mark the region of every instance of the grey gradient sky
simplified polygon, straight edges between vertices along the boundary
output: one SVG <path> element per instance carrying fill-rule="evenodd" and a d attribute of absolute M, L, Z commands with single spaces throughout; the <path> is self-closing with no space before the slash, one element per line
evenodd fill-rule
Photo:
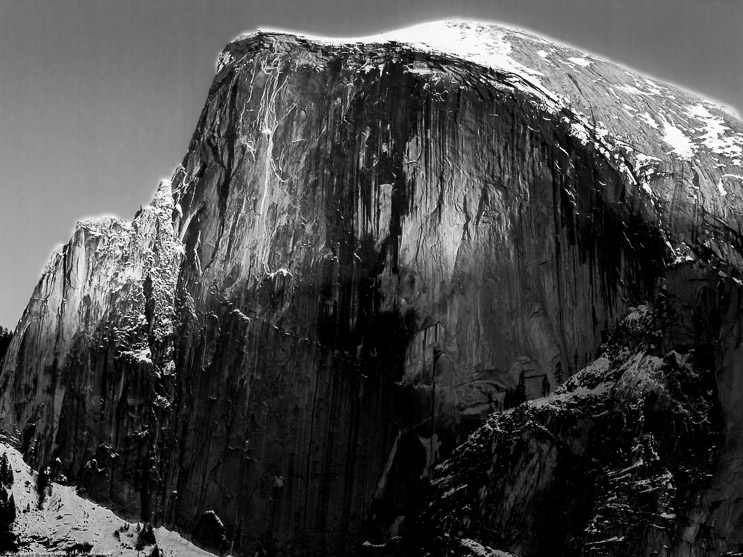
<path fill-rule="evenodd" d="M 365 35 L 425 21 L 455 17 L 495 21 L 526 28 L 709 96 L 736 108 L 743 115 L 743 0 L 499 0 L 463 1 L 345 0 L 265 1 L 243 0 L 0 0 L 0 319 L 0 325 L 13 328 L 20 317 L 53 247 L 68 240 L 74 224 L 80 218 L 108 213 L 130 219 L 141 203 L 147 205 L 160 178 L 167 178 L 182 160 L 211 83 L 217 54 L 226 43 L 241 32 L 263 26 L 334 36 Z"/>

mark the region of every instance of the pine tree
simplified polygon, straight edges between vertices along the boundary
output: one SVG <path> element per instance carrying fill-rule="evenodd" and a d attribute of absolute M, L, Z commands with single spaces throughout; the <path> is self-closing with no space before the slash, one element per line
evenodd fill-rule
<path fill-rule="evenodd" d="M 548 378 L 547 375 L 543 375 L 542 388 L 542 396 L 545 397 L 549 396 L 549 395 L 551 391 L 551 386 Z"/>
<path fill-rule="evenodd" d="M 523 370 L 522 370 L 519 377 L 519 381 L 516 390 L 514 398 L 514 406 L 517 406 L 527 400 L 527 391 L 525 381 L 525 375 Z"/>
<path fill-rule="evenodd" d="M 0 486 L 3 486 L 9 488 L 12 486 L 14 478 L 12 470 L 8 460 L 7 453 L 3 453 L 0 457 Z"/>
<path fill-rule="evenodd" d="M 507 389 L 504 396 L 504 403 L 503 405 L 505 410 L 512 408 L 514 406 L 513 402 L 514 392 L 512 389 Z"/>
<path fill-rule="evenodd" d="M 13 530 L 13 526 L 16 519 L 16 508 L 14 496 L 11 490 L 4 487 L 0 487 L 0 550 L 3 554 L 16 552 L 17 548 L 17 539 Z"/>
<path fill-rule="evenodd" d="M 40 511 L 41 510 L 47 494 L 47 490 L 50 486 L 49 471 L 47 467 L 43 467 L 39 472 L 36 485 L 38 497 L 39 497 L 38 507 Z"/>
<path fill-rule="evenodd" d="M 145 523 L 141 530 L 139 528 L 139 522 L 137 528 L 138 535 L 135 544 L 135 549 L 139 551 L 143 550 L 147 546 L 156 544 L 156 540 L 153 527 L 150 523 Z"/>

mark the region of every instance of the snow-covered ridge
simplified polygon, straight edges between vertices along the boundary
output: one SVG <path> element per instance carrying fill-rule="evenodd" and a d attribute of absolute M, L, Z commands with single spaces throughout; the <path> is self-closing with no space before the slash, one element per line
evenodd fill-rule
<path fill-rule="evenodd" d="M 492 68 L 508 71 L 519 69 L 529 74 L 542 75 L 539 70 L 522 64 L 511 55 L 511 47 L 514 40 L 522 40 L 531 43 L 539 55 L 546 60 L 550 56 L 567 54 L 560 62 L 587 68 L 594 62 L 614 64 L 601 57 L 509 25 L 471 20 L 452 19 L 427 22 L 403 28 L 370 35 L 355 37 L 328 37 L 292 32 L 276 28 L 264 27 L 251 32 L 242 33 L 230 42 L 235 43 L 260 34 L 290 34 L 309 41 L 332 45 L 402 43 L 419 50 L 439 52 L 457 56 L 466 60 Z M 650 79 L 644 78 L 640 89 L 634 89 L 640 94 L 662 94 L 663 90 Z M 740 119 L 735 109 L 720 103 L 707 100 L 710 106 Z"/>
<path fill-rule="evenodd" d="M 287 33 L 309 41 L 331 45 L 402 43 L 418 50 L 445 53 L 495 69 L 510 71 L 518 69 L 527 73 L 540 74 L 539 72 L 523 66 L 510 57 L 511 45 L 509 38 L 515 36 L 546 45 L 552 44 L 537 36 L 518 29 L 490 23 L 460 20 L 444 20 L 419 24 L 409 27 L 366 36 L 337 38 L 293 33 L 289 33 L 280 29 L 260 28 L 253 32 L 244 33 L 235 38 L 232 43 L 239 42 L 254 36 L 262 34 Z"/>
<path fill-rule="evenodd" d="M 552 109 L 562 108 L 555 105 L 553 95 L 542 87 L 538 79 L 542 73 L 517 61 L 512 55 L 512 37 L 521 37 L 532 42 L 551 44 L 542 39 L 519 30 L 482 22 L 452 20 L 425 23 L 402 29 L 367 36 L 351 38 L 333 38 L 291 33 L 276 29 L 262 28 L 254 32 L 242 34 L 232 41 L 232 44 L 265 34 L 288 34 L 314 43 L 333 46 L 354 45 L 378 45 L 394 43 L 404 44 L 417 51 L 453 56 L 498 71 L 506 72 L 518 76 L 545 96 Z M 232 59 L 225 51 L 218 59 L 218 70 L 230 63 Z M 576 56 L 582 54 L 575 50 Z"/>
<path fill-rule="evenodd" d="M 352 44 L 357 43 L 367 44 L 404 43 L 417 50 L 449 54 L 494 69 L 530 76 L 538 76 L 542 73 L 517 62 L 511 55 L 510 35 L 517 34 L 530 40 L 549 44 L 537 37 L 518 30 L 481 22 L 459 21 L 454 20 L 425 23 L 401 29 L 368 36 L 353 38 L 331 38 L 311 36 L 300 36 L 308 40 L 334 45 Z M 274 31 L 268 29 L 261 29 L 256 33 L 269 33 Z M 246 33 L 235 40 L 241 40 L 251 35 Z"/>
<path fill-rule="evenodd" d="M 321 37 L 265 28 L 239 36 L 227 46 L 218 59 L 218 71 L 249 58 L 241 51 L 241 45 L 257 40 L 297 40 L 322 47 L 347 48 L 362 55 L 385 45 L 462 60 L 496 72 L 493 85 L 516 89 L 531 99 L 551 118 L 561 120 L 580 143 L 591 146 L 632 185 L 640 188 L 653 206 L 671 190 L 659 170 L 668 164 L 695 162 L 704 171 L 700 177 L 703 193 L 696 197 L 711 214 L 718 211 L 717 201 L 730 193 L 743 197 L 742 185 L 723 176 L 738 176 L 743 170 L 743 122 L 731 115 L 732 111 L 698 95 L 648 77 L 602 58 L 516 28 L 487 22 L 451 20 L 431 22 L 368 36 L 340 38 Z M 366 63 L 359 71 L 383 70 L 384 65 Z M 410 73 L 433 74 L 430 69 L 410 66 Z M 645 168 L 640 173 L 634 168 L 638 166 Z"/>
<path fill-rule="evenodd" d="M 601 122 L 592 124 L 588 117 L 575 107 L 566 93 L 551 85 L 545 73 L 529 64 L 531 57 L 522 53 L 524 43 L 532 46 L 535 53 L 537 47 L 549 47 L 549 54 L 559 53 L 570 67 L 587 71 L 596 62 L 606 62 L 568 47 L 563 47 L 519 30 L 489 23 L 462 21 L 439 21 L 369 36 L 354 38 L 328 38 L 297 34 L 277 30 L 261 29 L 238 37 L 219 55 L 217 71 L 246 58 L 231 50 L 232 46 L 266 36 L 287 36 L 325 46 L 348 46 L 393 44 L 406 45 L 416 51 L 456 58 L 505 75 L 493 79 L 493 86 L 503 85 L 520 91 L 539 105 L 541 109 L 567 124 L 573 136 L 584 144 L 591 144 L 610 164 L 626 174 L 634 184 L 634 177 L 629 170 L 630 164 L 618 149 L 619 141 L 607 141 L 609 134 Z M 431 73 L 413 67 L 412 73 Z M 540 49 L 538 59 L 546 51 Z M 383 64 L 377 68 L 383 72 Z M 362 70 L 367 71 L 367 65 Z"/>

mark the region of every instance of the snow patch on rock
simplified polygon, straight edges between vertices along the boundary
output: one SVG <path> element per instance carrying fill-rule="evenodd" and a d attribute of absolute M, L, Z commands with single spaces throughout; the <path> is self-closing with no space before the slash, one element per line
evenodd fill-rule
<path fill-rule="evenodd" d="M 663 127 L 663 141 L 673 148 L 671 151 L 681 158 L 688 159 L 692 158 L 696 151 L 696 146 L 688 136 L 671 122 L 666 121 L 661 115 L 661 120 Z"/>
<path fill-rule="evenodd" d="M 469 538 L 461 538 L 459 541 L 463 548 L 469 550 L 471 555 L 479 557 L 515 557 L 514 554 L 505 552 L 500 550 L 495 550 L 485 546 Z"/>
<path fill-rule="evenodd" d="M 591 63 L 590 61 L 585 58 L 581 57 L 569 57 L 568 60 L 573 63 L 579 65 L 583 67 L 588 67 Z"/>
<path fill-rule="evenodd" d="M 702 122 L 703 127 L 696 130 L 702 135 L 699 138 L 703 144 L 712 151 L 718 154 L 731 158 L 735 158 L 743 156 L 743 137 L 739 134 L 734 134 L 729 126 L 727 126 L 721 117 L 713 115 L 703 104 L 699 103 L 690 107 L 687 111 L 688 114 L 697 120 Z"/>
<path fill-rule="evenodd" d="M 648 126 L 657 130 L 659 127 L 657 123 L 647 111 L 640 115 L 641 120 L 642 119 Z"/>

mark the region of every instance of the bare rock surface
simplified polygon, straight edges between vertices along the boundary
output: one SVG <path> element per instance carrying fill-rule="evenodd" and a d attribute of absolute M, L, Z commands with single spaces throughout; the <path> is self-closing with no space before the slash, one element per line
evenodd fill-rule
<path fill-rule="evenodd" d="M 18 325 L 0 371 L 0 426 L 19 435 L 21 452 L 37 468 L 52 464 L 95 499 L 129 516 L 179 529 L 206 547 L 243 554 L 339 554 L 388 549 L 385 539 L 414 531 L 413 518 L 422 509 L 443 521 L 461 550 L 538 554 L 546 540 L 531 532 L 545 493 L 573 495 L 586 478 L 600 478 L 599 493 L 550 503 L 575 533 L 564 550 L 609 539 L 649 540 L 648 519 L 632 515 L 619 525 L 609 492 L 630 506 L 637 494 L 616 475 L 640 460 L 632 451 L 656 452 L 660 463 L 640 467 L 631 478 L 652 483 L 667 499 L 647 502 L 666 530 L 651 540 L 673 548 L 674 554 L 735 549 L 741 517 L 738 442 L 743 421 L 740 361 L 741 187 L 743 183 L 743 123 L 703 99 L 607 62 L 523 32 L 489 24 L 442 22 L 360 40 L 327 40 L 259 30 L 227 45 L 185 159 L 131 223 L 105 218 L 80 223 L 69 243 L 52 257 Z M 435 508 L 447 509 L 446 480 L 459 487 L 457 467 L 473 438 L 452 453 L 485 420 L 505 432 L 476 450 L 477 470 L 493 465 L 476 497 L 468 487 L 472 524 L 457 528 Z M 620 318 L 640 305 L 656 316 L 664 296 L 673 297 L 674 319 L 654 329 L 660 336 L 653 349 L 624 344 L 620 355 L 595 357 Z M 547 404 L 525 406 L 501 415 L 508 394 L 522 390 L 530 400 L 546 394 L 583 369 L 565 388 L 608 360 L 600 397 L 558 395 Z M 706 426 L 680 420 L 689 431 L 668 463 L 670 433 L 655 423 L 681 414 L 690 420 L 709 416 Z M 614 420 L 646 420 L 650 439 L 621 433 Z M 669 407 L 645 410 L 648 391 Z M 516 436 L 530 449 L 508 449 Z M 662 482 L 673 474 L 675 494 Z M 600 430 L 605 446 L 592 439 Z"/>

